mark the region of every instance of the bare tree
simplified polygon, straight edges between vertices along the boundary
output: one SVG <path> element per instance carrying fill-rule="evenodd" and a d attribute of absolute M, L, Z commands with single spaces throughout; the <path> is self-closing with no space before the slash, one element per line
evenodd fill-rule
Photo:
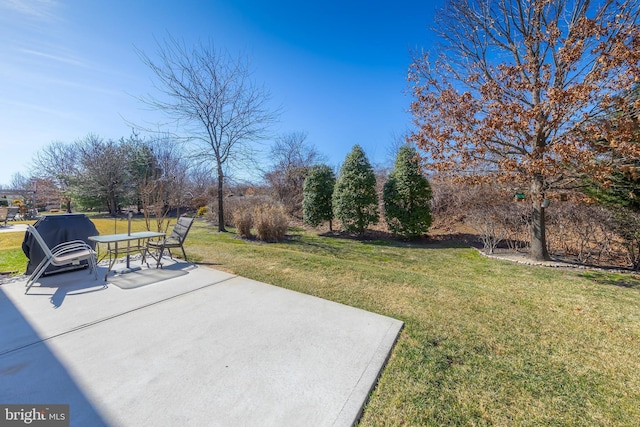
<path fill-rule="evenodd" d="M 59 141 L 55 141 L 46 146 L 35 155 L 32 161 L 32 172 L 34 176 L 47 179 L 55 184 L 60 192 L 64 201 L 68 213 L 72 213 L 72 196 L 71 185 L 78 174 L 79 166 L 78 150 L 76 145 L 72 143 L 64 143 Z"/>
<path fill-rule="evenodd" d="M 408 139 L 410 134 L 410 130 L 405 132 L 401 133 L 392 132 L 391 139 L 386 148 L 385 157 L 385 165 L 391 168 L 395 163 L 397 156 L 399 152 L 402 147 L 409 144 Z"/>
<path fill-rule="evenodd" d="M 135 191 L 136 201 L 142 209 L 145 218 L 147 229 L 150 229 L 152 216 L 156 221 L 156 231 L 166 231 L 169 223 L 167 219 L 172 210 L 176 208 L 176 216 L 180 215 L 180 209 L 192 195 L 187 189 L 187 175 L 188 165 L 175 144 L 171 144 L 166 135 L 164 138 L 140 141 L 134 144 L 125 141 L 125 145 L 130 152 L 129 161 L 129 167 L 131 179 L 131 189 Z"/>
<path fill-rule="evenodd" d="M 27 201 L 27 206 L 34 208 L 45 209 L 49 206 L 54 205 L 59 208 L 64 201 L 57 183 L 49 178 L 39 178 L 33 177 L 30 181 L 29 187 L 33 189 L 34 191 L 31 201 Z"/>
<path fill-rule="evenodd" d="M 120 211 L 122 203 L 129 201 L 127 196 L 131 194 L 131 186 L 130 173 L 125 166 L 128 153 L 127 145 L 111 140 L 105 140 L 95 135 L 90 135 L 77 142 L 79 172 L 78 179 L 74 181 L 73 190 L 75 195 L 85 207 L 100 208 L 106 207 L 110 214 L 115 215 Z"/>
<path fill-rule="evenodd" d="M 266 138 L 269 127 L 276 120 L 276 113 L 269 109 L 270 94 L 264 87 L 256 85 L 252 80 L 248 60 L 241 56 L 235 58 L 228 52 L 216 50 L 212 44 L 201 44 L 188 51 L 184 44 L 172 38 L 162 43 L 158 43 L 157 61 L 140 51 L 139 57 L 152 71 L 157 79 L 156 87 L 162 94 L 161 98 L 151 96 L 140 98 L 149 106 L 163 112 L 177 124 L 185 133 L 184 139 L 197 142 L 200 149 L 196 156 L 210 158 L 214 162 L 217 173 L 218 195 L 218 231 L 225 231 L 224 218 L 224 199 L 223 188 L 226 175 L 225 166 L 230 162 L 241 161 L 251 155 L 251 143 Z"/>
<path fill-rule="evenodd" d="M 193 209 L 198 209 L 202 207 L 208 207 L 216 196 L 217 192 L 217 184 L 209 168 L 197 164 L 191 166 L 188 171 L 187 180 L 187 191 L 191 193 L 190 207 Z"/>
<path fill-rule="evenodd" d="M 19 189 L 24 190 L 30 188 L 30 178 L 26 176 L 19 172 L 12 174 L 10 183 L 8 188 L 15 189 Z"/>
<path fill-rule="evenodd" d="M 274 192 L 276 197 L 286 208 L 289 214 L 302 218 L 303 187 L 305 179 L 311 167 L 321 161 L 322 157 L 314 147 L 306 141 L 307 136 L 306 132 L 290 132 L 277 138 L 271 150 L 272 166 L 264 175 Z"/>
<path fill-rule="evenodd" d="M 472 180 L 501 180 L 520 183 L 529 190 L 532 210 L 530 256 L 535 259 L 547 259 L 544 201 L 548 193 L 585 175 L 607 178 L 610 173 L 610 164 L 595 161 L 602 155 L 592 148 L 595 140 L 614 141 L 616 151 L 638 157 L 638 144 L 633 142 L 634 133 L 620 122 L 612 127 L 606 115 L 624 102 L 618 95 L 630 89 L 640 76 L 640 31 L 638 25 L 640 0 L 606 0 L 595 2 L 584 0 L 448 0 L 438 18 L 437 29 L 444 43 L 439 48 L 441 55 L 432 59 L 427 52 L 416 56 L 410 70 L 414 100 L 411 107 L 417 128 L 410 139 L 426 151 L 426 156 L 437 170 L 468 174 Z"/>

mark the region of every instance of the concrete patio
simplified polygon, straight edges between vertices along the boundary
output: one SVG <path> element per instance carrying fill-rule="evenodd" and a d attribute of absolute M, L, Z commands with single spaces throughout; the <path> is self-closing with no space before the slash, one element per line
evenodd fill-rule
<path fill-rule="evenodd" d="M 0 233 L 7 232 L 25 232 L 27 229 L 27 225 L 23 223 L 17 223 L 8 222 L 6 226 L 4 224 L 0 224 Z"/>
<path fill-rule="evenodd" d="M 168 263 L 164 269 L 147 269 L 110 277 L 106 284 L 84 270 L 44 277 L 25 295 L 24 280 L 0 285 L 0 403 L 69 404 L 71 426 L 178 426 L 349 426 L 356 422 L 403 325 L 401 321 L 189 263 Z"/>

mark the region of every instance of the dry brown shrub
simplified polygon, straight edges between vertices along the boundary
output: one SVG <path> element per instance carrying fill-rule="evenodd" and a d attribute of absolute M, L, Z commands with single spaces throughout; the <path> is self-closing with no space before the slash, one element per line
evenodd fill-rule
<path fill-rule="evenodd" d="M 259 194 L 255 194 L 255 191 L 252 187 L 246 190 L 247 194 L 242 193 L 239 191 L 229 192 L 224 200 L 224 226 L 235 227 L 235 222 L 234 213 L 239 210 L 246 210 L 252 212 L 255 206 L 257 206 L 270 199 L 269 197 Z M 210 221 L 215 225 L 218 225 L 218 201 L 214 200 L 210 205 L 210 209 L 206 215 L 206 219 Z"/>
<path fill-rule="evenodd" d="M 548 241 L 550 250 L 553 254 L 572 256 L 579 262 L 585 264 L 590 263 L 595 264 L 608 263 L 611 259 L 615 244 L 613 231 L 611 225 L 611 212 L 599 205 L 571 201 L 554 203 L 547 211 L 547 219 Z"/>
<path fill-rule="evenodd" d="M 233 219 L 234 225 L 239 236 L 243 238 L 251 238 L 251 231 L 253 220 L 251 211 L 243 208 L 239 208 L 233 211 Z"/>
<path fill-rule="evenodd" d="M 260 240 L 268 242 L 278 242 L 283 240 L 286 234 L 288 227 L 288 221 L 286 213 L 283 207 L 278 205 L 263 204 L 256 207 L 253 212 L 253 216 L 257 238 Z"/>

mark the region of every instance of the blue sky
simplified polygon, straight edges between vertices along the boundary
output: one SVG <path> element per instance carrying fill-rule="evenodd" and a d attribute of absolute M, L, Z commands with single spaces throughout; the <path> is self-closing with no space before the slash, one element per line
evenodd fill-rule
<path fill-rule="evenodd" d="M 171 35 L 189 46 L 210 40 L 219 48 L 227 49 L 233 54 L 244 53 L 250 58 L 255 80 L 270 89 L 273 105 L 283 107 L 279 122 L 273 130 L 276 135 L 296 131 L 308 132 L 308 140 L 334 165 L 339 165 L 353 145 L 361 144 L 373 164 L 384 162 L 393 139 L 411 126 L 406 78 L 411 49 L 431 47 L 431 26 L 436 2 L 404 0 L 391 2 L 329 1 L 315 2 L 228 0 L 154 0 L 0 0 L 0 140 L 2 148 L 0 167 L 0 184 L 7 184 L 15 172 L 27 174 L 33 154 L 52 141 L 72 142 L 90 133 L 115 140 L 131 133 L 128 123 L 156 123 L 164 121 L 160 112 L 151 111 L 135 97 L 155 93 L 152 84 L 153 75 L 137 56 L 136 47 L 153 58 L 157 41 Z"/>

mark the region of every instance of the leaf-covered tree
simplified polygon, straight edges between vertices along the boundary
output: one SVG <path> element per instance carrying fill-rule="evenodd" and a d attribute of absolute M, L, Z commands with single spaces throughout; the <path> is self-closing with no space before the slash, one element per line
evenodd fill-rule
<path fill-rule="evenodd" d="M 211 158 L 217 171 L 218 199 L 218 231 L 225 231 L 224 210 L 224 185 L 230 163 L 251 160 L 252 155 L 251 144 L 265 138 L 270 125 L 276 120 L 276 114 L 269 108 L 270 94 L 264 87 L 255 84 L 251 79 L 251 72 L 247 61 L 242 57 L 235 58 L 228 52 L 217 50 L 210 44 L 201 44 L 190 50 L 173 38 L 158 46 L 157 61 L 141 52 L 140 57 L 155 75 L 158 89 L 162 92 L 162 97 L 147 97 L 141 99 L 153 108 L 163 112 L 180 126 L 185 134 L 185 139 L 198 142 L 202 150 L 197 154 L 199 158 Z"/>
<path fill-rule="evenodd" d="M 621 102 L 616 94 L 629 89 L 640 76 L 640 32 L 638 26 L 640 0 L 606 0 L 595 2 L 580 0 L 446 0 L 444 9 L 437 16 L 437 30 L 443 42 L 438 48 L 440 55 L 431 59 L 428 52 L 416 55 L 409 71 L 414 100 L 411 106 L 416 128 L 410 139 L 426 152 L 426 158 L 437 170 L 459 175 L 474 181 L 497 179 L 527 187 L 532 205 L 530 255 L 534 259 L 548 259 L 543 202 L 548 192 L 574 183 L 586 174 L 605 179 L 614 165 L 595 161 L 601 154 L 590 143 L 600 139 L 614 142 L 616 151 L 638 157 L 640 150 L 632 141 L 625 125 L 609 126 L 607 111 Z"/>
<path fill-rule="evenodd" d="M 303 219 L 305 223 L 315 227 L 319 225 L 324 221 L 328 221 L 330 230 L 332 230 L 333 211 L 332 200 L 336 179 L 333 170 L 327 165 L 316 165 L 311 168 L 304 182 L 303 191 Z"/>
<path fill-rule="evenodd" d="M 429 182 L 420 170 L 420 163 L 416 149 L 406 145 L 399 148 L 396 159 L 394 168 L 384 186 L 383 195 L 385 214 L 385 219 L 390 230 L 395 234 L 408 238 L 416 238 L 426 233 L 431 225 L 432 221 L 430 205 L 432 194 Z"/>
<path fill-rule="evenodd" d="M 344 230 L 363 234 L 369 225 L 377 223 L 379 219 L 378 206 L 378 198 L 376 190 L 376 179 L 373 169 L 360 145 L 355 145 L 352 150 L 346 157 L 338 176 L 335 187 L 332 200 L 335 217 L 341 221 Z"/>

